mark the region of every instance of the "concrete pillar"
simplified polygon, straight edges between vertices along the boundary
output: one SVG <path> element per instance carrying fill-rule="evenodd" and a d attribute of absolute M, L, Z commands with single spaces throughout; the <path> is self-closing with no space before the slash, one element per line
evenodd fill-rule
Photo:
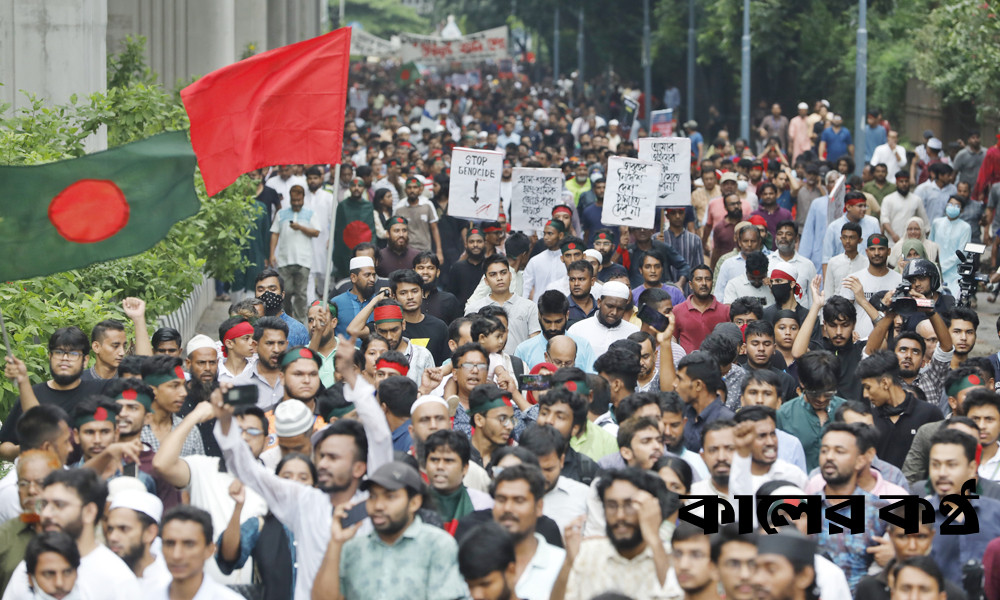
<path fill-rule="evenodd" d="M 185 18 L 186 30 L 186 51 L 185 72 L 190 76 L 200 76 L 235 62 L 237 55 L 235 49 L 235 33 L 234 0 L 187 0 L 176 4 L 186 4 Z"/>
<path fill-rule="evenodd" d="M 283 46 L 290 42 L 287 37 L 286 24 L 288 19 L 287 8 L 288 3 L 295 0 L 267 0 L 267 47 L 271 49 Z"/>
<path fill-rule="evenodd" d="M 235 56 L 237 60 L 243 55 L 248 45 L 252 43 L 256 48 L 256 54 L 269 49 L 267 37 L 267 0 L 238 0 L 234 17 L 235 27 Z"/>
<path fill-rule="evenodd" d="M 0 101 L 9 103 L 15 109 L 30 104 L 20 90 L 25 90 L 52 104 L 67 103 L 73 94 L 83 97 L 106 88 L 106 56 L 107 0 L 6 0 L 0 4 L 0 83 Z M 106 148 L 106 134 L 102 133 L 88 140 L 87 151 L 95 151 Z"/>

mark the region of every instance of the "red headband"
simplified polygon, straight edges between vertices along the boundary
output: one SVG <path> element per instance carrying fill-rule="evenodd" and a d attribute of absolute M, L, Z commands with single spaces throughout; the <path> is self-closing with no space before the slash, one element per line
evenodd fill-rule
<path fill-rule="evenodd" d="M 796 296 L 800 298 L 802 297 L 802 292 L 801 287 L 791 275 L 784 271 L 779 269 L 772 269 L 770 277 L 772 279 L 777 278 L 789 280 L 792 285 L 792 289 Z"/>
<path fill-rule="evenodd" d="M 374 313 L 374 320 L 376 323 L 384 321 L 402 321 L 403 317 L 401 307 L 397 305 L 388 305 L 375 308 Z"/>
<path fill-rule="evenodd" d="M 565 212 L 568 214 L 572 214 L 572 209 L 565 205 L 556 205 L 552 210 L 552 216 L 560 212 Z"/>
<path fill-rule="evenodd" d="M 381 357 L 376 363 L 376 370 L 386 368 L 395 370 L 403 376 L 406 376 L 409 368 L 400 363 L 389 361 Z"/>
<path fill-rule="evenodd" d="M 845 207 L 857 204 L 865 203 L 867 202 L 866 198 L 860 198 L 854 197 L 856 198 L 849 199 L 845 201 Z"/>
<path fill-rule="evenodd" d="M 234 326 L 225 333 L 222 340 L 222 352 L 224 357 L 228 357 L 225 341 L 248 335 L 252 335 L 254 332 L 254 327 L 248 322 L 244 321 Z"/>

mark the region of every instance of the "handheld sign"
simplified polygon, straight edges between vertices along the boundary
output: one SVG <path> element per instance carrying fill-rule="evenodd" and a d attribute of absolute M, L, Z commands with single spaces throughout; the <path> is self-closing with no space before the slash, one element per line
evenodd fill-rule
<path fill-rule="evenodd" d="M 500 152 L 456 147 L 452 153 L 449 202 L 447 213 L 455 217 L 476 220 L 498 220 L 501 204 L 500 185 L 502 173 L 504 153 Z"/>
<path fill-rule="evenodd" d="M 841 175 L 830 192 L 827 216 L 827 224 L 831 223 L 844 215 L 845 191 L 846 176 Z"/>
<path fill-rule="evenodd" d="M 527 168 L 517 167 L 512 170 L 512 199 L 509 219 L 513 230 L 528 232 L 542 230 L 545 224 L 551 217 L 551 211 L 556 205 L 560 204 L 564 178 L 560 169 L 552 168 Z"/>
<path fill-rule="evenodd" d="M 601 220 L 605 225 L 620 225 L 645 228 L 654 228 L 658 191 L 662 168 L 659 163 L 614 156 L 608 159 L 608 174 Z"/>
<path fill-rule="evenodd" d="M 661 206 L 679 207 L 691 205 L 691 181 L 690 176 L 691 146 L 689 138 L 642 138 L 638 140 L 638 159 L 659 163 L 663 167 L 659 184 L 656 205 Z"/>

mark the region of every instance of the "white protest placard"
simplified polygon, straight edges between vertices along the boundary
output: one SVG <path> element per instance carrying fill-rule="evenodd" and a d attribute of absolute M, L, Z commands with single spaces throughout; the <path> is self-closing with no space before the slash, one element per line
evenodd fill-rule
<path fill-rule="evenodd" d="M 678 207 L 691 205 L 691 184 L 690 173 L 691 147 L 689 138 L 663 137 L 638 139 L 638 155 L 639 159 L 658 163 L 663 167 L 657 195 L 657 206 L 665 206 Z"/>
<path fill-rule="evenodd" d="M 564 178 L 561 170 L 556 168 L 531 168 L 515 167 L 512 172 L 512 199 L 509 219 L 513 230 L 529 232 L 541 230 L 550 218 L 553 207 L 560 204 Z"/>
<path fill-rule="evenodd" d="M 605 225 L 620 225 L 645 228 L 653 228 L 656 215 L 657 196 L 662 168 L 659 163 L 629 158 L 613 156 L 608 159 L 608 174 L 601 220 Z"/>
<path fill-rule="evenodd" d="M 500 187 L 504 156 L 503 152 L 456 147 L 452 152 L 449 201 L 447 213 L 454 217 L 477 220 L 498 220 L 501 204 Z"/>
<path fill-rule="evenodd" d="M 830 200 L 828 205 L 827 222 L 828 224 L 843 216 L 844 213 L 846 176 L 841 175 L 836 182 L 829 195 Z"/>

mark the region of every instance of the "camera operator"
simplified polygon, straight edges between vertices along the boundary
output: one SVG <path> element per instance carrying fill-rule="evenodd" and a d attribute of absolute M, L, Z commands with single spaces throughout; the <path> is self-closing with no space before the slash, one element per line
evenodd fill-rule
<path fill-rule="evenodd" d="M 933 311 L 938 314 L 942 314 L 952 309 L 957 304 L 953 295 L 940 291 L 941 278 L 938 270 L 934 263 L 925 259 L 913 259 L 908 262 L 902 274 L 903 281 L 911 284 L 910 296 L 914 298 L 928 299 L 934 302 Z M 904 314 L 904 331 L 914 331 L 919 323 L 927 317 L 923 312 L 914 312 L 910 314 Z"/>

